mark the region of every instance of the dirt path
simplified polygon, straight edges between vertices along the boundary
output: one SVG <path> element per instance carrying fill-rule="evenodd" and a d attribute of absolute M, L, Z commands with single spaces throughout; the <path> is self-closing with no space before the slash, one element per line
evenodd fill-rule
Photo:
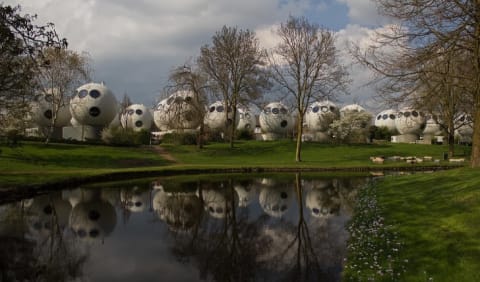
<path fill-rule="evenodd" d="M 152 152 L 156 153 L 163 158 L 168 161 L 175 163 L 179 163 L 177 159 L 176 159 L 167 151 L 162 147 L 161 146 L 153 145 L 148 147 Z"/>

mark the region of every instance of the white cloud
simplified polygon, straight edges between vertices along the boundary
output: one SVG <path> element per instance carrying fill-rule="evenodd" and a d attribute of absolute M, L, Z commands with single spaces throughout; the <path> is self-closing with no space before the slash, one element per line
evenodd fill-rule
<path fill-rule="evenodd" d="M 379 14 L 374 0 L 337 0 L 338 2 L 346 5 L 349 9 L 349 16 L 351 24 L 356 24 L 372 26 L 377 26 L 381 24 L 386 22 L 385 18 L 380 15 Z"/>

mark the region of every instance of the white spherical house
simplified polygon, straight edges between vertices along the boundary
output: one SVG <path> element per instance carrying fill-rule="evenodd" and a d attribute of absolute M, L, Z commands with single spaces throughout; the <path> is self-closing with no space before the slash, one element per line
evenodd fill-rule
<path fill-rule="evenodd" d="M 134 104 L 127 107 L 125 111 L 121 117 L 121 123 L 123 128 L 129 128 L 135 131 L 142 131 L 140 130 L 150 131 L 151 125 L 152 127 L 153 117 L 149 109 L 145 106 L 141 104 Z"/>
<path fill-rule="evenodd" d="M 255 116 L 253 112 L 245 108 L 238 108 L 238 122 L 237 129 L 240 130 L 245 130 L 252 131 L 255 129 L 256 125 L 256 120 Z"/>
<path fill-rule="evenodd" d="M 262 208 L 266 213 L 272 217 L 281 217 L 287 212 L 289 208 L 292 204 L 292 200 L 294 195 L 292 190 L 285 187 L 263 187 L 260 192 L 259 198 L 259 202 Z"/>
<path fill-rule="evenodd" d="M 117 218 L 115 208 L 107 201 L 100 199 L 95 199 L 91 201 L 83 202 L 78 203 L 72 210 L 69 221 L 70 227 L 77 238 L 87 242 L 100 242 L 112 232 L 116 226 Z"/>
<path fill-rule="evenodd" d="M 334 188 L 332 187 L 319 189 L 320 188 L 315 188 L 307 192 L 306 199 L 306 204 L 307 208 L 311 210 L 311 215 L 317 218 L 327 218 L 339 215 L 341 203 L 341 200 L 338 194 L 334 192 Z"/>
<path fill-rule="evenodd" d="M 32 121 L 36 126 L 45 127 L 51 126 L 54 113 L 54 109 L 58 109 L 57 116 L 55 122 L 55 127 L 61 127 L 69 125 L 71 117 L 70 111 L 68 105 L 68 100 L 65 98 L 61 105 L 61 101 L 54 101 L 59 94 L 56 90 L 50 90 L 45 94 L 39 94 L 34 97 L 34 100 L 31 104 L 31 115 Z"/>
<path fill-rule="evenodd" d="M 308 106 L 307 111 L 305 115 L 305 122 L 309 131 L 319 131 L 324 132 L 328 130 L 330 125 L 333 121 L 339 117 L 339 110 L 337 106 L 333 103 L 328 101 L 321 102 L 315 102 Z"/>
<path fill-rule="evenodd" d="M 198 110 L 199 105 L 195 105 L 194 102 L 195 102 L 193 93 L 189 91 L 185 91 L 178 91 L 158 103 L 153 112 L 153 119 L 155 124 L 160 131 L 177 130 L 181 129 L 186 130 L 194 130 L 199 126 L 201 121 L 196 113 Z"/>
<path fill-rule="evenodd" d="M 374 125 L 377 127 L 385 127 L 390 131 L 395 131 L 396 129 L 395 121 L 397 116 L 397 112 L 395 110 L 391 109 L 387 109 L 379 113 L 375 118 Z"/>
<path fill-rule="evenodd" d="M 112 121 L 117 113 L 117 101 L 114 95 L 104 84 L 94 83 L 88 83 L 78 88 L 74 96 L 70 102 L 70 110 L 72 117 L 82 125 L 106 127 Z"/>
<path fill-rule="evenodd" d="M 470 143 L 472 142 L 473 132 L 473 121 L 472 117 L 468 114 L 462 113 L 454 121 L 456 129 L 455 133 L 460 140 L 460 142 Z"/>
<path fill-rule="evenodd" d="M 289 131 L 293 129 L 294 120 L 291 114 L 285 105 L 279 102 L 272 102 L 264 107 L 259 117 L 259 121 L 261 129 L 264 134 L 262 136 L 264 140 L 273 140 L 278 139 L 285 135 Z"/>
<path fill-rule="evenodd" d="M 233 120 L 233 112 L 231 108 L 226 108 L 222 101 L 216 101 L 208 107 L 208 110 L 205 116 L 204 122 L 206 126 L 210 129 L 214 131 L 222 131 L 228 126 L 233 124 L 237 126 L 239 122 L 239 114 L 238 110 L 237 110 L 235 123 Z"/>
<path fill-rule="evenodd" d="M 401 135 L 397 136 L 397 141 L 402 143 L 406 143 L 415 142 L 418 138 L 419 134 L 422 132 L 425 127 L 425 117 L 424 113 L 419 111 L 412 108 L 406 107 L 399 110 L 395 123 L 397 130 Z"/>
<path fill-rule="evenodd" d="M 357 104 L 350 104 L 345 106 L 340 109 L 340 116 L 345 115 L 349 113 L 356 112 L 366 112 L 366 110 L 361 106 Z"/>

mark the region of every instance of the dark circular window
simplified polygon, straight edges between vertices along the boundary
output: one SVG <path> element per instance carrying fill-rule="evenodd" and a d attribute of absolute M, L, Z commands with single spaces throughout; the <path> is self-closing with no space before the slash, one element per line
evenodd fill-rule
<path fill-rule="evenodd" d="M 88 213 L 88 218 L 93 221 L 97 221 L 100 217 L 100 213 L 96 210 L 90 210 Z"/>
<path fill-rule="evenodd" d="M 223 112 L 224 110 L 224 106 L 217 106 L 216 108 L 217 112 Z"/>
<path fill-rule="evenodd" d="M 80 238 L 84 238 L 86 235 L 86 231 L 83 229 L 79 229 L 78 231 L 77 229 L 77 234 Z"/>
<path fill-rule="evenodd" d="M 98 90 L 94 89 L 95 90 L 91 90 L 89 93 L 90 96 L 95 99 L 101 96 L 101 94 Z"/>
<path fill-rule="evenodd" d="M 136 121 L 135 124 L 136 127 L 142 127 L 143 126 L 143 122 L 141 121 Z"/>
<path fill-rule="evenodd" d="M 286 199 L 288 196 L 289 195 L 285 192 L 281 192 L 280 196 L 281 196 L 282 199 Z"/>
<path fill-rule="evenodd" d="M 279 109 L 277 108 L 273 108 L 272 111 L 273 114 L 279 114 Z"/>
<path fill-rule="evenodd" d="M 138 115 L 142 115 L 143 113 L 144 112 L 140 109 L 138 109 L 134 112 Z"/>
<path fill-rule="evenodd" d="M 281 115 L 282 114 L 287 114 L 287 109 L 286 109 L 282 107 L 283 108 L 280 108 Z"/>
<path fill-rule="evenodd" d="M 100 233 L 99 230 L 95 229 L 93 229 L 89 232 L 89 236 L 92 238 L 95 238 L 99 236 Z"/>
<path fill-rule="evenodd" d="M 141 207 L 142 206 L 142 202 L 135 202 L 134 206 L 135 205 L 137 207 Z"/>
<path fill-rule="evenodd" d="M 80 98 L 83 98 L 87 96 L 88 95 L 88 91 L 84 89 L 85 90 L 80 90 L 78 94 L 79 99 Z"/>
<path fill-rule="evenodd" d="M 335 111 L 335 107 L 331 106 L 330 107 L 330 111 L 333 112 Z"/>
<path fill-rule="evenodd" d="M 394 120 L 396 118 L 394 114 L 391 114 L 389 115 L 390 119 Z"/>
<path fill-rule="evenodd" d="M 319 214 L 319 209 L 317 208 L 313 208 L 312 210 L 314 214 Z"/>
<path fill-rule="evenodd" d="M 52 206 L 48 205 L 44 207 L 43 212 L 48 215 L 52 214 L 53 210 Z"/>
<path fill-rule="evenodd" d="M 382 117 L 383 121 L 384 120 L 388 119 L 388 115 L 386 114 L 385 113 Z"/>
<path fill-rule="evenodd" d="M 317 113 L 319 111 L 319 107 L 318 106 L 314 106 L 316 107 L 313 107 L 312 111 L 314 112 L 312 113 Z"/>
<path fill-rule="evenodd" d="M 215 111 L 215 107 L 213 105 L 211 108 L 210 106 L 209 112 L 214 112 Z"/>
<path fill-rule="evenodd" d="M 184 101 L 188 103 L 190 103 L 192 101 L 192 97 L 188 96 L 186 97 L 185 97 Z"/>
<path fill-rule="evenodd" d="M 284 128 L 287 126 L 288 122 L 286 120 L 282 120 L 280 124 L 281 127 Z"/>
<path fill-rule="evenodd" d="M 405 118 L 406 117 L 408 117 L 412 114 L 411 113 L 407 111 L 407 112 L 404 113 Z"/>
<path fill-rule="evenodd" d="M 45 96 L 45 101 L 50 102 L 54 101 L 53 100 L 53 96 L 49 94 Z"/>
<path fill-rule="evenodd" d="M 95 117 L 99 116 L 101 111 L 100 110 L 98 107 L 91 107 L 89 110 L 89 114 L 94 117 Z"/>
<path fill-rule="evenodd" d="M 380 120 L 382 116 L 380 115 L 378 115 L 377 118 L 377 120 Z"/>
<path fill-rule="evenodd" d="M 465 116 L 461 116 L 459 120 L 462 122 L 466 121 L 465 120 Z"/>
<path fill-rule="evenodd" d="M 419 115 L 417 111 L 412 111 L 412 116 L 414 117 L 418 117 Z"/>
<path fill-rule="evenodd" d="M 266 107 L 264 110 L 264 113 L 267 114 L 271 113 L 271 108 L 270 107 Z"/>
<path fill-rule="evenodd" d="M 44 117 L 48 119 L 52 119 L 52 115 L 53 116 L 52 110 L 48 109 L 50 110 L 46 110 L 44 113 Z"/>

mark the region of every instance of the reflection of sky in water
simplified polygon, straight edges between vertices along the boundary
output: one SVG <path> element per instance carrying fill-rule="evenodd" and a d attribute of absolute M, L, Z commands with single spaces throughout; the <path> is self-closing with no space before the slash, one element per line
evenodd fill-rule
<path fill-rule="evenodd" d="M 87 188 L 64 192 L 62 196 L 57 193 L 54 200 L 72 204 L 69 214 L 58 214 L 62 218 L 70 218 L 69 226 L 61 226 L 66 229 L 59 234 L 75 236 L 70 230 L 76 224 L 71 215 L 80 208 L 99 201 L 114 208 L 116 216 L 112 218 L 117 222 L 109 222 L 103 237 L 96 240 L 85 240 L 66 238 L 57 242 L 73 245 L 68 248 L 73 254 L 84 253 L 88 256 L 85 263 L 81 268 L 82 277 L 89 281 L 185 281 L 210 280 L 223 280 L 230 267 L 240 269 L 243 263 L 251 270 L 245 271 L 259 280 L 275 280 L 281 277 L 290 277 L 298 245 L 306 242 L 296 239 L 300 218 L 294 178 L 279 182 L 254 179 L 240 184 L 232 180 L 214 184 L 207 181 L 204 191 L 216 192 L 202 194 L 205 201 L 223 190 L 214 187 L 218 184 L 231 190 L 229 195 L 213 199 L 228 199 L 226 205 L 235 203 L 235 220 L 228 214 L 224 217 L 210 216 L 208 208 L 192 203 L 195 199 L 199 201 L 198 182 L 192 182 L 194 186 L 183 183 L 174 187 L 182 187 L 181 193 L 174 193 L 168 189 L 168 185 L 163 185 L 166 190 L 151 190 L 151 183 L 117 185 L 92 194 Z M 327 185 L 311 180 L 302 182 L 303 227 L 312 239 L 310 248 L 315 255 L 321 271 L 331 273 L 325 279 L 339 280 L 348 235 L 343 227 L 352 214 L 351 201 L 357 189 L 348 185 L 358 186 L 364 183 L 366 179 L 348 180 L 329 181 Z M 325 218 L 314 216 L 311 208 L 312 203 L 307 207 L 307 198 L 310 192 L 322 190 L 324 195 L 334 195 L 340 209 L 332 208 L 334 213 Z M 10 236 L 5 215 L 14 207 L 16 212 L 21 205 L 11 204 L 0 208 L 0 236 Z M 24 207 L 31 218 L 38 218 L 37 198 Z M 145 206 L 132 210 L 131 199 L 141 199 Z M 93 218 L 101 230 L 102 209 L 98 209 L 101 219 Z M 198 220 L 191 221 L 192 210 L 202 217 Z M 189 224 L 174 224 L 175 218 L 180 218 Z M 152 205 L 156 195 L 163 195 L 161 201 Z M 84 217 L 88 218 L 92 213 L 86 208 Z M 294 241 L 292 248 L 285 252 L 285 247 Z M 177 205 L 184 205 L 182 210 L 173 210 Z M 241 193 L 249 198 L 243 202 Z M 232 256 L 238 256 L 237 260 L 230 260 Z M 38 236 L 29 233 L 27 237 Z M 247 193 L 242 193 L 247 185 Z M 15 236 L 21 236 L 17 230 Z"/>

